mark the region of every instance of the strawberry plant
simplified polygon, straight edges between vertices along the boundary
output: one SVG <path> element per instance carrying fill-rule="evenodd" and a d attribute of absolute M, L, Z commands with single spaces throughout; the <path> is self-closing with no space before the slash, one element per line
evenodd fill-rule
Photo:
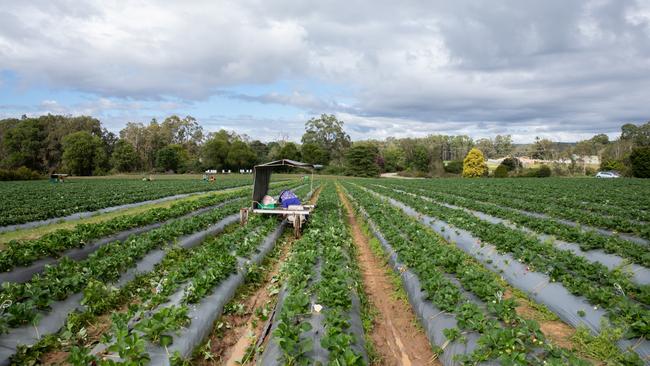
<path fill-rule="evenodd" d="M 190 320 L 187 314 L 189 309 L 185 306 L 172 306 L 165 307 L 156 312 L 152 315 L 141 320 L 135 327 L 136 330 L 140 331 L 144 334 L 145 338 L 154 343 L 164 347 L 170 345 L 173 341 L 173 337 L 169 334 L 188 324 Z"/>

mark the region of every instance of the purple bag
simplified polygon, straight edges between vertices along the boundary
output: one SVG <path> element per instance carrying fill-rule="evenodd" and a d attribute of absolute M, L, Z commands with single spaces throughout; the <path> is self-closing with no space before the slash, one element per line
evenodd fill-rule
<path fill-rule="evenodd" d="M 280 193 L 279 200 L 278 200 L 282 206 L 282 207 L 287 208 L 291 205 L 300 205 L 301 203 L 300 199 L 291 191 L 289 190 L 285 190 Z"/>

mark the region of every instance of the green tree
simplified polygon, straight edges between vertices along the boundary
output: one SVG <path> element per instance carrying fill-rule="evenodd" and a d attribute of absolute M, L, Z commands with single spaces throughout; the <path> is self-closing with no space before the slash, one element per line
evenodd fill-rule
<path fill-rule="evenodd" d="M 158 150 L 157 154 L 156 163 L 157 168 L 163 171 L 172 171 L 177 172 L 182 166 L 182 157 L 181 152 L 182 148 L 178 145 L 169 145 Z"/>
<path fill-rule="evenodd" d="M 503 164 L 500 164 L 496 169 L 494 172 L 494 177 L 497 178 L 504 178 L 508 177 L 508 167 Z"/>
<path fill-rule="evenodd" d="M 600 170 L 609 171 L 615 171 L 623 173 L 627 173 L 627 167 L 626 167 L 624 162 L 623 161 L 610 159 L 610 160 L 603 159 L 601 162 L 600 166 Z"/>
<path fill-rule="evenodd" d="M 301 147 L 301 152 L 302 160 L 308 163 L 326 165 L 328 162 L 328 155 L 326 151 L 318 145 L 314 143 L 304 143 Z"/>
<path fill-rule="evenodd" d="M 13 128 L 8 129 L 5 134 L 3 141 L 6 156 L 2 164 L 8 168 L 16 168 L 24 166 L 32 170 L 39 171 L 43 171 L 43 162 L 44 140 L 46 139 L 47 133 L 42 123 L 35 119 L 27 119 L 19 121 Z"/>
<path fill-rule="evenodd" d="M 523 169 L 523 165 L 519 159 L 511 157 L 507 157 L 502 161 L 500 165 L 506 166 L 507 172 L 510 172 L 515 171 L 515 172 L 519 171 Z"/>
<path fill-rule="evenodd" d="M 265 162 L 269 160 L 268 156 L 269 154 L 269 146 L 258 140 L 252 140 L 249 145 L 256 155 L 256 162 Z"/>
<path fill-rule="evenodd" d="M 287 159 L 299 161 L 301 160 L 301 156 L 298 147 L 295 143 L 292 142 L 288 142 L 281 146 L 281 147 L 278 152 L 278 159 Z"/>
<path fill-rule="evenodd" d="M 535 137 L 535 141 L 532 147 L 531 155 L 534 159 L 538 159 L 547 160 L 552 159 L 557 152 L 557 144 L 548 139 L 540 139 L 539 137 Z"/>
<path fill-rule="evenodd" d="M 624 140 L 630 141 L 636 146 L 650 146 L 650 121 L 642 125 L 626 124 L 621 127 L 621 139 Z"/>
<path fill-rule="evenodd" d="M 333 115 L 322 114 L 319 118 L 311 118 L 305 125 L 306 131 L 303 135 L 301 141 L 303 144 L 312 143 L 321 147 L 328 155 L 328 161 L 333 160 L 338 163 L 342 160 L 345 151 L 351 144 L 351 140 L 349 136 L 343 129 L 344 122 L 339 120 Z"/>
<path fill-rule="evenodd" d="M 356 143 L 347 151 L 345 156 L 346 166 L 346 171 L 348 175 L 363 177 L 375 177 L 379 175 L 380 170 L 376 160 L 379 156 L 379 151 L 376 145 L 368 142 L 362 142 L 360 143 Z"/>
<path fill-rule="evenodd" d="M 101 174 L 101 167 L 105 164 L 106 156 L 102 141 L 98 136 L 95 136 L 86 131 L 80 131 L 71 134 L 63 138 L 63 152 L 62 161 L 67 170 L 76 175 L 88 176 L 94 174 Z"/>
<path fill-rule="evenodd" d="M 405 162 L 404 152 L 398 145 L 394 144 L 390 144 L 387 148 L 383 150 L 382 154 L 384 162 L 384 170 L 387 172 L 395 172 L 403 170 Z"/>
<path fill-rule="evenodd" d="M 257 157 L 256 153 L 244 142 L 240 140 L 235 140 L 231 145 L 230 149 L 227 156 L 226 162 L 228 166 L 235 170 L 252 168 L 256 161 Z"/>
<path fill-rule="evenodd" d="M 202 153 L 204 166 L 207 168 L 220 170 L 225 168 L 231 143 L 231 136 L 226 130 L 221 130 L 216 133 L 212 134 L 204 144 Z"/>
<path fill-rule="evenodd" d="M 422 144 L 418 144 L 413 148 L 412 158 L 412 162 L 411 167 L 418 171 L 423 172 L 429 172 L 429 165 L 431 161 L 429 153 L 426 147 Z"/>
<path fill-rule="evenodd" d="M 115 145 L 111 159 L 111 164 L 116 171 L 121 172 L 130 172 L 135 170 L 139 165 L 138 156 L 133 146 L 128 142 L 123 140 L 119 140 Z"/>
<path fill-rule="evenodd" d="M 203 140 L 204 136 L 203 129 L 195 118 L 191 116 L 187 116 L 181 119 L 178 115 L 173 115 L 167 118 L 160 124 L 161 132 L 167 142 L 168 140 L 170 144 L 176 144 L 181 146 L 187 151 L 189 156 L 195 156 L 199 154 L 199 147 Z"/>
<path fill-rule="evenodd" d="M 461 174 L 463 169 L 463 161 L 459 161 L 455 160 L 454 161 L 450 161 L 446 164 L 444 168 L 445 172 L 455 174 Z"/>
<path fill-rule="evenodd" d="M 468 153 L 463 162 L 463 177 L 473 178 L 474 177 L 482 177 L 487 176 L 488 172 L 488 168 L 484 158 L 483 154 L 480 150 L 476 148 L 472 148 Z"/>
<path fill-rule="evenodd" d="M 497 135 L 494 140 L 493 146 L 494 145 L 496 157 L 501 157 L 506 156 L 512 153 L 513 148 L 512 139 L 511 135 Z"/>
<path fill-rule="evenodd" d="M 631 154 L 629 158 L 631 165 L 631 171 L 633 176 L 640 178 L 650 178 L 650 146 L 646 146 L 644 147 L 640 147 L 633 149 Z"/>
<path fill-rule="evenodd" d="M 477 148 L 481 151 L 486 158 L 493 158 L 497 156 L 497 151 L 494 144 L 492 140 L 488 138 L 483 138 L 476 141 L 475 146 Z"/>

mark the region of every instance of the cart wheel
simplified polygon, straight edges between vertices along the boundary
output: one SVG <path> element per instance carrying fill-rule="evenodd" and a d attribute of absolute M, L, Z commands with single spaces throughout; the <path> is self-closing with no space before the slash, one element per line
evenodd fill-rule
<path fill-rule="evenodd" d="M 240 222 L 241 226 L 245 226 L 247 224 L 248 218 L 248 212 L 249 214 L 248 208 L 241 208 L 240 211 Z"/>
<path fill-rule="evenodd" d="M 294 237 L 297 239 L 301 237 L 301 219 L 299 215 L 295 215 L 294 218 L 293 222 L 294 232 Z"/>

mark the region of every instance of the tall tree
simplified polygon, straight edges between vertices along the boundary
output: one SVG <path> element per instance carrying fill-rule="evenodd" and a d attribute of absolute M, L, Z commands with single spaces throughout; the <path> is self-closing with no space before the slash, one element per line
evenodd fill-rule
<path fill-rule="evenodd" d="M 226 162 L 228 166 L 235 170 L 252 168 L 256 161 L 257 156 L 253 150 L 243 141 L 239 140 L 235 140 L 231 145 L 227 157 Z"/>
<path fill-rule="evenodd" d="M 414 148 L 412 154 L 412 161 L 411 168 L 412 168 L 418 171 L 425 172 L 429 172 L 429 167 L 431 160 L 431 158 L 427 149 L 423 144 L 419 143 Z"/>
<path fill-rule="evenodd" d="M 494 144 L 492 140 L 488 138 L 482 138 L 478 140 L 477 140 L 475 144 L 475 147 L 481 151 L 486 158 L 492 158 L 496 157 L 497 153 L 497 151 Z"/>
<path fill-rule="evenodd" d="M 157 151 L 156 166 L 159 169 L 163 171 L 169 171 L 178 172 L 182 167 L 183 163 L 183 159 L 182 154 L 183 148 L 179 145 L 175 144 L 171 144 L 162 148 Z"/>
<path fill-rule="evenodd" d="M 202 153 L 204 166 L 207 168 L 220 170 L 226 167 L 228 155 L 231 143 L 231 136 L 226 130 L 221 130 L 216 133 L 211 134 L 203 147 L 203 151 Z"/>
<path fill-rule="evenodd" d="M 512 139 L 511 135 L 497 135 L 494 140 L 494 147 L 496 151 L 496 157 L 499 158 L 507 156 L 511 154 L 513 149 Z"/>
<path fill-rule="evenodd" d="M 281 159 L 301 160 L 301 156 L 298 147 L 295 143 L 291 142 L 286 142 L 280 149 L 278 158 Z"/>
<path fill-rule="evenodd" d="M 328 155 L 326 151 L 318 145 L 314 143 L 304 143 L 301 147 L 301 157 L 304 162 L 315 164 L 319 164 L 324 165 L 328 163 Z"/>
<path fill-rule="evenodd" d="M 195 156 L 199 154 L 199 145 L 203 142 L 204 136 L 203 129 L 194 117 L 188 116 L 182 119 L 176 115 L 172 115 L 164 120 L 161 125 L 162 134 L 173 144 L 181 145 L 191 156 Z"/>
<path fill-rule="evenodd" d="M 139 165 L 138 159 L 139 158 L 133 146 L 128 142 L 124 140 L 119 140 L 116 144 L 112 155 L 111 156 L 111 164 L 116 171 L 121 172 L 130 172 L 135 170 Z"/>
<path fill-rule="evenodd" d="M 635 146 L 650 146 L 650 121 L 638 126 L 633 124 L 626 124 L 622 126 L 622 130 L 621 139 L 626 140 L 632 141 Z"/>
<path fill-rule="evenodd" d="M 375 144 L 368 142 L 359 142 L 361 143 L 356 143 L 347 151 L 345 156 L 346 164 L 346 171 L 348 175 L 363 177 L 375 177 L 379 175 L 380 170 L 377 162 L 379 155 L 379 150 Z"/>
<path fill-rule="evenodd" d="M 63 157 L 62 161 L 65 168 L 73 174 L 86 176 L 101 172 L 99 171 L 105 162 L 106 156 L 103 144 L 100 138 L 86 131 L 80 131 L 68 135 L 63 138 Z"/>
<path fill-rule="evenodd" d="M 268 145 L 258 140 L 252 140 L 249 145 L 256 155 L 256 162 L 265 162 L 268 160 L 269 150 L 270 150 Z"/>
<path fill-rule="evenodd" d="M 341 163 L 344 152 L 351 144 L 351 140 L 349 136 L 343 129 L 344 122 L 339 120 L 333 115 L 322 114 L 319 118 L 311 118 L 305 125 L 306 132 L 303 135 L 301 141 L 303 144 L 312 143 L 319 146 L 328 153 L 328 160 L 332 160 L 337 163 Z"/>
<path fill-rule="evenodd" d="M 531 156 L 535 159 L 550 160 L 554 158 L 554 156 L 557 152 L 557 147 L 555 143 L 548 139 L 540 139 L 539 137 L 535 137 L 535 141 L 532 147 Z"/>
<path fill-rule="evenodd" d="M 643 178 L 650 178 L 650 146 L 645 146 L 639 147 L 633 149 L 632 153 L 630 154 L 631 170 L 634 177 Z"/>
<path fill-rule="evenodd" d="M 42 171 L 44 167 L 43 161 L 44 141 L 47 134 L 42 123 L 35 119 L 24 119 L 19 122 L 12 128 L 6 131 L 3 141 L 4 148 L 6 152 L 6 156 L 3 161 L 2 165 L 8 168 L 16 168 L 24 166 L 32 170 Z"/>
<path fill-rule="evenodd" d="M 398 145 L 391 142 L 383 151 L 382 153 L 384 165 L 384 170 L 387 172 L 396 172 L 401 170 L 404 168 L 405 162 L 404 153 Z"/>

